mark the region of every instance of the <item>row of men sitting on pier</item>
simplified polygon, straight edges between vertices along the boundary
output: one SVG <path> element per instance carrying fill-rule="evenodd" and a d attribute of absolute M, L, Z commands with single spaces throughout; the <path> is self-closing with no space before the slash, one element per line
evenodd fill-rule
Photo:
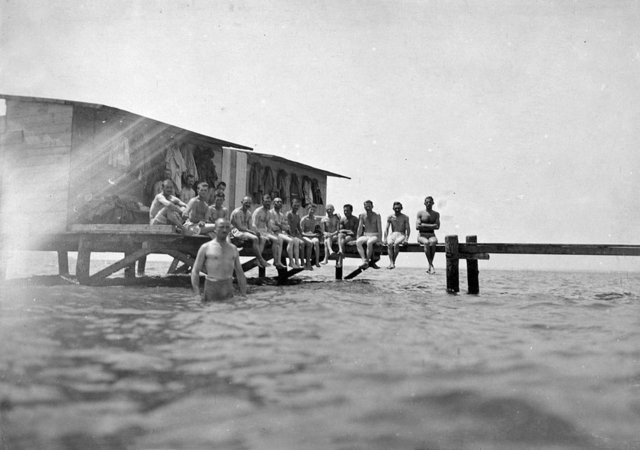
<path fill-rule="evenodd" d="M 325 248 L 323 264 L 327 264 L 334 242 L 338 247 L 336 258 L 341 265 L 346 245 L 355 243 L 363 267 L 379 268 L 375 262 L 375 245 L 380 244 L 387 245 L 390 262 L 388 269 L 394 269 L 400 246 L 407 243 L 410 235 L 410 219 L 401 212 L 403 208 L 400 202 L 393 203 L 394 214 L 388 217 L 383 237 L 380 214 L 373 212 L 373 203 L 369 200 L 364 202 L 365 212 L 355 218 L 352 205 L 344 205 L 344 217 L 337 216 L 332 205 L 326 205 L 326 216 L 319 218 L 315 216 L 316 204 L 307 205 L 307 216 L 299 217 L 300 200 L 294 197 L 291 202 L 291 210 L 286 213 L 282 213 L 283 201 L 279 198 L 271 199 L 270 195 L 264 195 L 262 205 L 251 212 L 252 201 L 250 197 L 243 198 L 242 204 L 229 215 L 228 209 L 224 207 L 225 195 L 223 190 L 216 190 L 213 206 L 204 201 L 209 197 L 207 182 L 200 182 L 197 186 L 197 195 L 186 204 L 173 195 L 173 183 L 167 179 L 163 184 L 163 191 L 155 197 L 150 208 L 151 224 L 171 224 L 186 234 L 208 234 L 215 239 L 215 223 L 219 218 L 231 221 L 231 237 L 235 243 L 250 242 L 259 265 L 264 268 L 270 265 L 263 257 L 265 244 L 270 241 L 276 268 L 287 269 L 282 263 L 282 253 L 285 246 L 290 268 L 313 270 L 312 252 L 315 256 L 315 266 L 320 267 L 320 243 L 322 239 Z M 438 212 L 432 210 L 433 200 L 430 196 L 425 199 L 426 210 L 418 213 L 417 228 L 420 234 L 417 241 L 423 244 L 429 265 L 428 273 L 434 272 L 433 261 L 437 241 L 435 231 L 440 225 Z"/>

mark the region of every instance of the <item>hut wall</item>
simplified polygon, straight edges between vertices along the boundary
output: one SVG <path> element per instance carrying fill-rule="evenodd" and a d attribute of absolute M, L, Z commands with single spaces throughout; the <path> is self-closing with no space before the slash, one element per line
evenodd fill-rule
<path fill-rule="evenodd" d="M 123 111 L 107 107 L 94 108 L 77 105 L 74 114 L 73 146 L 71 156 L 72 175 L 71 180 L 71 223 L 148 223 L 148 207 L 167 176 L 176 180 L 179 195 L 186 172 L 167 162 L 167 156 L 173 149 L 182 155 L 188 153 L 193 154 L 196 167 L 201 169 L 195 180 L 208 181 L 211 185 L 220 180 L 220 169 L 223 162 L 222 148 L 175 127 Z M 166 172 L 167 167 L 172 167 L 174 171 Z"/>
<path fill-rule="evenodd" d="M 67 226 L 67 211 L 69 187 L 69 174 L 73 107 L 62 102 L 23 101 L 14 99 L 7 99 L 4 131 L 2 135 L 2 154 L 3 158 L 0 194 L 0 222 L 3 226 L 3 232 L 10 234 L 28 234 L 64 231 Z"/>
<path fill-rule="evenodd" d="M 290 164 L 259 155 L 249 154 L 245 154 L 247 158 L 246 180 L 244 186 L 245 195 L 251 196 L 255 207 L 261 201 L 261 197 L 265 192 L 265 188 L 268 189 L 265 182 L 265 168 L 269 168 L 277 185 L 279 171 L 283 171 L 290 175 L 295 173 L 300 184 L 300 188 L 305 177 L 316 182 L 320 194 L 320 198 L 315 197 L 315 203 L 317 204 L 316 215 L 324 215 L 325 211 L 327 186 L 327 177 L 323 172 L 310 169 L 302 168 L 294 164 Z M 292 196 L 290 191 L 291 183 L 289 178 L 287 184 L 289 188 L 285 194 L 283 211 L 290 211 L 291 200 Z M 273 192 L 278 189 L 272 189 L 272 195 L 284 196 L 278 192 Z M 307 199 L 301 199 L 302 205 L 307 205 Z M 259 173 L 255 171 L 259 167 Z M 300 215 L 304 214 L 301 210 Z"/>

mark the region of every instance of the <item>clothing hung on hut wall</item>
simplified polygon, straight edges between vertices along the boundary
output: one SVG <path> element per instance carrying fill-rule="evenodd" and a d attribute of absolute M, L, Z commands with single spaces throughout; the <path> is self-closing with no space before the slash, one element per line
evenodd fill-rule
<path fill-rule="evenodd" d="M 185 176 L 192 175 L 195 180 L 199 180 L 198 171 L 194 157 L 193 152 L 193 147 L 188 144 L 182 144 L 181 147 L 181 154 L 185 162 L 186 167 Z"/>
<path fill-rule="evenodd" d="M 276 181 L 272 169 L 268 166 L 263 167 L 262 182 L 262 187 L 263 195 L 269 195 L 273 198 L 274 193 L 276 186 Z"/>
<path fill-rule="evenodd" d="M 260 203 L 262 198 L 262 188 L 261 179 L 262 167 L 260 163 L 255 162 L 251 166 L 249 177 L 249 182 L 248 191 L 252 199 L 253 203 Z"/>
<path fill-rule="evenodd" d="M 194 161 L 198 171 L 199 176 L 195 176 L 197 181 L 204 181 L 208 183 L 210 188 L 211 189 L 215 188 L 218 180 L 218 176 L 215 164 L 213 161 L 214 154 L 212 149 L 198 146 L 193 152 Z"/>
<path fill-rule="evenodd" d="M 292 199 L 295 198 L 299 199 L 302 203 L 303 199 L 303 196 L 301 192 L 301 188 L 298 176 L 297 175 L 292 173 L 290 176 L 290 196 Z"/>
<path fill-rule="evenodd" d="M 121 137 L 109 143 L 107 150 L 108 158 L 108 164 L 113 167 L 120 169 L 128 169 L 131 164 L 131 155 L 128 137 Z"/>
<path fill-rule="evenodd" d="M 318 205 L 324 204 L 323 203 L 322 193 L 320 189 L 318 180 L 314 178 L 311 183 L 312 194 L 313 198 L 313 202 Z"/>
<path fill-rule="evenodd" d="M 172 179 L 178 190 L 177 195 L 178 195 L 182 188 L 182 175 L 187 169 L 186 164 L 178 147 L 177 144 L 173 143 L 168 147 L 165 159 L 165 168 L 170 171 Z"/>
<path fill-rule="evenodd" d="M 284 170 L 280 169 L 277 174 L 276 189 L 278 195 L 282 200 L 282 201 L 286 203 L 289 197 L 289 177 L 288 173 Z"/>
<path fill-rule="evenodd" d="M 131 158 L 131 169 L 136 177 L 142 184 L 145 189 L 148 187 L 151 182 L 150 178 L 152 171 L 151 160 L 152 158 L 148 143 L 143 133 L 136 133 L 130 138 Z"/>
<path fill-rule="evenodd" d="M 305 207 L 313 202 L 313 197 L 312 184 L 311 179 L 307 176 L 302 176 L 302 185 L 303 197 L 302 206 Z"/>

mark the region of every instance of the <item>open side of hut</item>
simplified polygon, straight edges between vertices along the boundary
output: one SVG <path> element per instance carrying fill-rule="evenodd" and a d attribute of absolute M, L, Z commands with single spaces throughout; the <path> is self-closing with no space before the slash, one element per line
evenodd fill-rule
<path fill-rule="evenodd" d="M 255 152 L 249 147 L 211 137 L 109 106 L 64 100 L 4 95 L 0 94 L 0 215 L 1 233 L 6 236 L 34 240 L 37 236 L 68 231 L 73 224 L 100 223 L 124 224 L 149 222 L 148 208 L 160 181 L 171 177 L 180 193 L 188 175 L 207 182 L 211 186 L 225 181 L 226 206 L 231 210 L 238 206 L 243 196 L 248 195 L 258 204 L 263 193 L 281 196 L 287 205 L 293 196 L 298 196 L 304 204 L 312 201 L 319 204 L 318 215 L 324 212 L 328 176 L 343 176 L 279 157 Z"/>

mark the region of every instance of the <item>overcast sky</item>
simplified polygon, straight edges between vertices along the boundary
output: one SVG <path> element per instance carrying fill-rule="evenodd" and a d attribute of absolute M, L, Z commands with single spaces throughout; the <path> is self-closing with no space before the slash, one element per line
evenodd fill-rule
<path fill-rule="evenodd" d="M 476 234 L 481 242 L 640 243 L 640 1 L 400 1 L 396 0 L 258 1 L 6 1 L 0 3 L 1 32 L 0 93 L 58 98 L 109 105 L 349 176 L 351 180 L 329 179 L 328 201 L 337 206 L 352 202 L 359 213 L 366 198 L 374 201 L 374 209 L 386 216 L 395 200 L 401 201 L 413 223 L 426 195 L 433 195 L 442 217 L 441 242 L 446 234 Z M 492 257 L 489 267 L 610 268 L 640 270 L 640 258 Z"/>

